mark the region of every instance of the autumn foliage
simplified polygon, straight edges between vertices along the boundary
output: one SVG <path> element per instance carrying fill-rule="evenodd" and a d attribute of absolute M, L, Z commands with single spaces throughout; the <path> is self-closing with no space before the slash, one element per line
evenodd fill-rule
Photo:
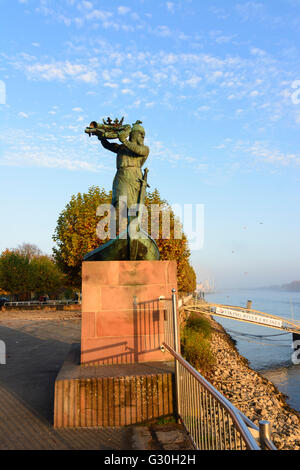
<path fill-rule="evenodd" d="M 72 287 L 81 288 L 81 271 L 82 261 L 85 254 L 93 250 L 108 240 L 99 240 L 96 233 L 97 226 L 101 218 L 96 215 L 97 209 L 100 204 L 111 204 L 111 193 L 107 193 L 104 189 L 100 190 L 97 186 L 92 186 L 87 193 L 73 195 L 71 199 L 59 216 L 53 239 L 56 243 L 58 247 L 53 248 L 53 254 L 57 264 L 62 271 L 66 274 Z"/>
<path fill-rule="evenodd" d="M 93 186 L 86 193 L 74 195 L 61 213 L 59 217 L 53 238 L 57 245 L 53 250 L 54 257 L 60 269 L 66 274 L 72 286 L 79 288 L 81 284 L 81 266 L 84 255 L 98 247 L 110 239 L 99 240 L 96 233 L 96 229 L 101 217 L 96 215 L 97 209 L 100 204 L 111 204 L 111 192 L 107 192 L 99 187 Z M 189 262 L 190 253 L 187 240 L 183 233 L 182 239 L 174 239 L 175 216 L 167 202 L 161 199 L 158 189 L 148 193 L 145 202 L 146 207 L 149 209 L 152 204 L 159 205 L 162 212 L 167 210 L 170 215 L 170 239 L 163 239 L 161 236 L 161 231 L 155 239 L 160 252 L 160 256 L 162 260 L 177 260 L 178 280 L 179 291 L 186 292 L 194 291 L 196 287 L 196 278 L 195 273 Z M 151 219 L 149 216 L 148 221 L 148 233 L 151 233 Z M 159 225 L 161 229 L 161 217 Z"/>
<path fill-rule="evenodd" d="M 52 258 L 46 255 L 42 254 L 36 245 L 24 244 L 17 248 L 3 251 L 0 256 L 0 287 L 1 291 L 9 295 L 13 298 L 20 300 L 30 300 L 32 295 L 36 297 L 46 294 L 56 296 L 66 284 L 66 279 L 64 274 L 60 271 Z"/>
<path fill-rule="evenodd" d="M 175 237 L 176 227 L 180 226 L 180 221 L 177 220 L 168 202 L 162 199 L 157 189 L 148 193 L 145 202 L 146 207 L 150 208 L 151 205 L 159 205 L 161 212 L 159 223 L 160 233 L 155 238 L 157 244 L 160 252 L 160 256 L 161 260 L 176 260 L 177 264 L 177 270 L 178 290 L 181 292 L 193 292 L 196 288 L 196 275 L 189 261 L 190 255 L 187 238 L 182 231 L 182 239 L 176 239 Z M 162 231 L 162 212 L 167 212 L 170 217 L 170 238 L 164 239 Z M 149 217 L 148 224 L 148 230 L 151 234 L 151 221 Z"/>

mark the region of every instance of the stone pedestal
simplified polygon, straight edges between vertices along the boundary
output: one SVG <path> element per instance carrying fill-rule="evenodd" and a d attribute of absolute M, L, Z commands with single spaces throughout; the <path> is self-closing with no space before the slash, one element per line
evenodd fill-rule
<path fill-rule="evenodd" d="M 82 274 L 82 320 L 81 345 L 74 345 L 56 379 L 55 385 L 54 426 L 58 428 L 102 426 L 120 426 L 147 422 L 159 418 L 173 415 L 174 411 L 174 360 L 167 352 L 163 353 L 160 348 L 164 340 L 165 302 L 159 298 L 171 299 L 172 289 L 177 289 L 177 270 L 175 261 L 93 261 L 83 263 Z"/>
<path fill-rule="evenodd" d="M 103 366 L 84 366 L 79 364 L 80 344 L 73 344 L 69 354 L 64 363 L 55 381 L 54 422 L 54 428 L 102 427 L 123 426 L 150 422 L 159 418 L 172 416 L 175 412 L 174 363 L 162 362 L 135 364 L 127 364 Z"/>
<path fill-rule="evenodd" d="M 126 364 L 133 364 L 146 362 L 165 361 L 171 359 L 169 355 L 161 352 L 160 347 L 164 339 L 164 302 L 157 300 L 163 297 L 170 300 L 173 287 L 177 290 L 177 270 L 175 261 L 94 261 L 83 263 L 82 272 L 82 323 L 81 346 L 81 364 L 93 365 Z"/>

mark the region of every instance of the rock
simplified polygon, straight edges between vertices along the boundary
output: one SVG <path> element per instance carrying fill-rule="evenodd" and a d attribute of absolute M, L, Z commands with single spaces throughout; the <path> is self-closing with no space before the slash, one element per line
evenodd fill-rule
<path fill-rule="evenodd" d="M 147 450 L 151 448 L 152 438 L 151 432 L 148 427 L 141 426 L 141 427 L 138 426 L 133 428 L 132 441 L 132 446 L 134 450 Z"/>
<path fill-rule="evenodd" d="M 262 418 L 266 418 L 270 415 L 269 414 L 268 410 L 264 409 L 262 409 L 261 414 Z"/>
<path fill-rule="evenodd" d="M 273 433 L 272 438 L 278 449 L 300 449 L 300 418 L 292 411 L 287 410 L 283 401 L 284 397 L 278 395 L 278 391 L 274 385 L 255 371 L 251 369 L 246 361 L 237 351 L 226 335 L 219 333 L 213 333 L 211 341 L 211 348 L 212 352 L 216 358 L 216 363 L 214 368 L 213 383 L 216 388 L 242 411 L 256 424 L 262 419 L 269 420 L 272 424 Z M 216 323 L 218 329 L 220 332 L 220 325 Z"/>
<path fill-rule="evenodd" d="M 162 445 L 173 444 L 177 444 L 184 443 L 186 438 L 184 434 L 180 431 L 179 430 L 176 430 L 167 432 L 160 431 L 156 431 L 156 435 L 158 440 Z"/>
<path fill-rule="evenodd" d="M 299 425 L 300 424 L 300 420 L 298 416 L 294 415 L 291 416 L 291 421 L 295 424 Z"/>

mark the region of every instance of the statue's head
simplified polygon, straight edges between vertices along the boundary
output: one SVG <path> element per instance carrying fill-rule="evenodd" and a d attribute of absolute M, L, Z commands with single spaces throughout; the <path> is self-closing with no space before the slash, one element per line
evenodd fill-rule
<path fill-rule="evenodd" d="M 133 124 L 132 127 L 130 134 L 129 139 L 131 142 L 134 142 L 140 145 L 144 145 L 145 131 L 145 130 L 140 124 L 143 122 L 139 121 L 135 121 L 137 122 Z"/>

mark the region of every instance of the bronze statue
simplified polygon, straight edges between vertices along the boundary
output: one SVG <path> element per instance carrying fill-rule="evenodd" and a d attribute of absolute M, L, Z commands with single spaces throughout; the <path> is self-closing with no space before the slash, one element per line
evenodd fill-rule
<path fill-rule="evenodd" d="M 138 200 L 141 187 L 142 172 L 141 169 L 146 161 L 149 154 L 149 148 L 144 145 L 145 131 L 138 120 L 131 129 L 122 130 L 118 133 L 118 137 L 122 144 L 110 143 L 106 138 L 99 135 L 98 138 L 105 149 L 109 150 L 117 155 L 117 162 L 116 160 L 117 172 L 113 181 L 112 196 L 112 204 L 117 210 L 118 214 L 120 210 L 119 204 L 120 198 L 126 196 L 128 209 L 135 204 L 145 202 Z M 124 221 L 127 215 L 121 210 Z M 127 140 L 129 130 L 129 140 Z"/>
<path fill-rule="evenodd" d="M 146 193 L 148 168 L 142 173 L 142 168 L 148 157 L 150 148 L 144 145 L 145 131 L 141 125 L 142 121 L 137 121 L 132 126 L 123 124 L 124 118 L 120 120 L 108 118 L 101 125 L 94 121 L 84 130 L 89 136 L 96 135 L 105 149 L 109 150 L 117 155 L 116 161 L 117 171 L 113 182 L 112 195 L 112 204 L 116 211 L 117 223 L 120 232 L 117 238 L 112 240 L 85 256 L 85 260 L 151 259 L 159 259 L 159 254 L 157 246 L 153 239 L 140 227 L 140 209 L 134 217 L 128 215 L 128 210 L 135 205 L 143 204 Z M 137 237 L 130 235 L 129 227 L 136 217 L 138 222 L 135 224 L 139 233 Z M 122 144 L 112 143 L 107 139 L 116 139 L 117 137 Z"/>

